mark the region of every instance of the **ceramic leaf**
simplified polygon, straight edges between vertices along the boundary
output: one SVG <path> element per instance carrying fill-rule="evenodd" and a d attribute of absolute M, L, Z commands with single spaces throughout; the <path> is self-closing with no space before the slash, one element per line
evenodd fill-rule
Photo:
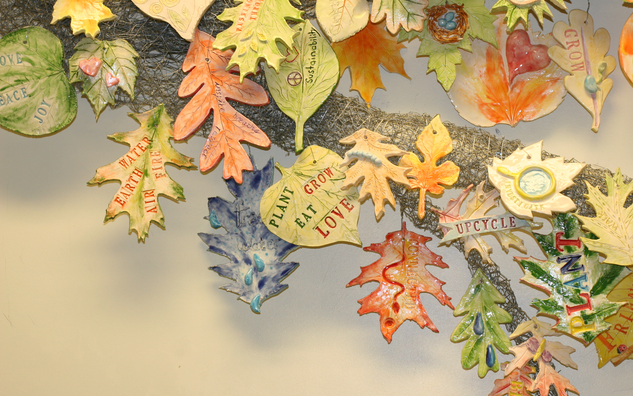
<path fill-rule="evenodd" d="M 315 12 L 317 20 L 322 30 L 331 42 L 338 42 L 346 39 L 352 36 L 367 26 L 370 14 L 369 6 L 367 0 L 317 0 L 315 6 Z"/>
<path fill-rule="evenodd" d="M 532 218 L 534 212 L 550 215 L 554 212 L 566 213 L 577 208 L 570 198 L 563 196 L 560 192 L 573 185 L 573 179 L 584 168 L 585 164 L 577 163 L 566 163 L 563 157 L 558 157 L 541 160 L 542 141 L 523 148 L 520 148 L 503 160 L 494 157 L 492 166 L 488 166 L 488 174 L 490 182 L 500 193 L 501 200 L 510 212 L 522 218 Z"/>
<path fill-rule="evenodd" d="M 622 71 L 630 83 L 633 83 L 633 13 L 625 23 L 620 36 L 619 49 L 619 60 Z"/>
<path fill-rule="evenodd" d="M 483 239 L 483 234 L 489 234 L 495 237 L 501 246 L 504 252 L 508 253 L 510 246 L 523 253 L 527 252 L 523 242 L 514 232 L 518 228 L 532 225 L 507 213 L 495 216 L 485 216 L 488 211 L 498 206 L 499 194 L 497 190 L 487 192 L 483 190 L 485 182 L 481 182 L 477 187 L 474 195 L 468 200 L 464 214 L 459 214 L 462 203 L 469 194 L 472 185 L 463 191 L 457 199 L 450 199 L 444 211 L 435 210 L 438 214 L 441 228 L 445 236 L 442 242 L 450 244 L 453 240 L 462 235 L 461 239 L 464 244 L 464 253 L 467 258 L 471 250 L 475 250 L 479 253 L 484 263 L 493 264 L 490 254 L 493 248 Z"/>
<path fill-rule="evenodd" d="M 401 28 L 407 31 L 422 31 L 426 17 L 424 10 L 428 5 L 428 0 L 404 0 L 400 1 L 376 0 L 372 2 L 371 21 L 375 24 L 385 19 L 386 28 L 391 34 L 396 35 Z"/>
<path fill-rule="evenodd" d="M 361 182 L 360 201 L 364 202 L 370 196 L 374 204 L 376 221 L 384 215 L 384 205 L 386 200 L 395 209 L 396 203 L 388 180 L 408 186 L 409 182 L 406 175 L 410 169 L 394 165 L 389 161 L 389 157 L 404 155 L 408 153 L 400 149 L 395 145 L 382 143 L 389 140 L 389 138 L 367 129 L 363 128 L 340 140 L 340 143 L 348 145 L 354 144 L 353 148 L 346 152 L 344 161 L 340 166 L 347 166 L 353 164 L 345 173 L 345 182 L 342 188 L 345 189 L 351 186 L 358 186 Z"/>
<path fill-rule="evenodd" d="M 536 372 L 533 366 L 523 366 L 512 371 L 502 379 L 498 379 L 494 381 L 494 388 L 488 396 L 531 396 L 531 394 L 528 390 L 532 385 L 533 381 L 531 376 Z M 507 365 L 505 363 L 500 366 L 503 371 Z"/>
<path fill-rule="evenodd" d="M 518 22 L 522 21 L 525 25 L 529 25 L 528 16 L 530 11 L 535 15 L 542 27 L 544 16 L 553 17 L 551 12 L 547 4 L 546 0 L 498 0 L 491 9 L 491 12 L 505 11 L 505 20 L 509 31 L 513 30 Z M 558 8 L 565 11 L 566 7 L 564 0 L 548 0 Z"/>
<path fill-rule="evenodd" d="M 625 275 L 624 267 L 600 263 L 598 254 L 590 250 L 583 244 L 590 236 L 582 232 L 578 220 L 572 214 L 560 214 L 553 221 L 553 231 L 547 235 L 536 235 L 537 240 L 548 260 L 540 260 L 533 258 L 515 258 L 526 272 L 522 281 L 549 294 L 549 298 L 533 300 L 532 305 L 539 309 L 539 314 L 555 317 L 557 321 L 555 329 L 580 339 L 587 345 L 591 342 L 602 332 L 611 326 L 604 320 L 616 312 L 622 304 L 609 301 L 606 296 Z"/>
<path fill-rule="evenodd" d="M 499 324 L 512 322 L 512 316 L 498 305 L 505 303 L 505 299 L 486 277 L 480 269 L 478 269 L 468 287 L 466 292 L 453 312 L 454 316 L 466 315 L 456 327 L 450 338 L 452 342 L 467 341 L 462 351 L 461 363 L 464 369 L 470 369 L 478 364 L 478 375 L 482 379 L 489 370 L 498 371 L 500 366 L 496 353 L 495 348 L 506 355 L 511 345 L 510 340 L 504 331 L 500 328 Z"/>
<path fill-rule="evenodd" d="M 252 81 L 247 79 L 240 83 L 238 76 L 230 73 L 226 70 L 232 51 L 223 52 L 212 48 L 213 37 L 198 30 L 192 43 L 191 43 L 183 64 L 183 71 L 190 73 L 182 80 L 178 93 L 182 98 L 194 95 L 177 117 L 174 127 L 174 140 L 183 140 L 195 133 L 206 120 L 214 112 L 212 131 L 207 138 L 200 157 L 200 169 L 204 172 L 214 168 L 224 156 L 223 178 L 227 179 L 232 177 L 241 184 L 243 170 L 253 170 L 252 164 L 250 159 L 239 142 L 245 141 L 256 146 L 266 148 L 270 146 L 270 141 L 267 135 L 252 122 L 233 108 L 226 99 L 230 99 L 253 105 L 266 105 L 269 101 L 264 88 Z"/>
<path fill-rule="evenodd" d="M 626 266 L 633 266 L 633 206 L 624 207 L 627 198 L 633 191 L 633 182 L 625 183 L 621 172 L 619 168 L 613 177 L 606 173 L 607 195 L 602 194 L 599 188 L 587 184 L 588 194 L 586 195 L 588 202 L 594 209 L 596 213 L 596 217 L 577 216 L 583 224 L 583 228 L 597 236 L 597 240 L 582 239 L 588 248 L 605 256 L 604 263 Z"/>
<path fill-rule="evenodd" d="M 407 174 L 411 188 L 420 190 L 420 195 L 418 209 L 418 215 L 421 220 L 425 215 L 425 198 L 427 193 L 438 195 L 442 193 L 445 186 L 451 186 L 456 182 L 459 176 L 460 168 L 451 161 L 444 161 L 439 167 L 437 163 L 441 158 L 452 152 L 453 147 L 451 138 L 446 128 L 442 123 L 439 115 L 436 115 L 420 134 L 416 141 L 416 146 L 423 157 L 424 162 L 420 161 L 417 155 L 413 153 L 409 153 L 401 158 L 399 165 L 403 167 L 409 167 L 413 169 Z"/>
<path fill-rule="evenodd" d="M 599 368 L 603 367 L 607 362 L 611 361 L 614 366 L 617 366 L 625 360 L 633 358 L 633 274 L 628 274 L 608 295 L 609 300 L 615 302 L 624 302 L 625 304 L 620 308 L 616 314 L 606 319 L 606 320 L 612 327 L 599 335 L 594 341 L 597 351 L 599 360 L 598 365 Z"/>
<path fill-rule="evenodd" d="M 541 363 L 539 366 L 539 372 L 534 380 L 531 389 L 529 390 L 534 391 L 538 390 L 542 396 L 549 394 L 551 386 L 553 386 L 558 396 L 568 396 L 567 390 L 573 391 L 575 393 L 579 394 L 579 391 L 572 385 L 568 379 L 559 373 L 550 365 Z"/>
<path fill-rule="evenodd" d="M 121 185 L 108 206 L 104 222 L 112 220 L 122 213 L 128 213 L 130 220 L 129 232 L 136 231 L 139 241 L 144 241 L 147 236 L 152 222 L 164 229 L 164 216 L 158 200 L 160 194 L 176 201 L 185 201 L 183 188 L 167 174 L 165 167 L 168 163 L 187 169 L 195 169 L 192 159 L 181 154 L 173 148 L 170 141 L 173 137 L 172 121 L 162 104 L 151 110 L 138 114 L 130 114 L 141 126 L 132 132 L 118 133 L 108 136 L 113 141 L 129 145 L 129 151 L 117 160 L 98 169 L 87 185 L 100 185 L 109 181 L 119 181 Z"/>
<path fill-rule="evenodd" d="M 202 17 L 215 0 L 149 0 L 131 0 L 135 5 L 150 17 L 167 22 L 172 26 L 181 37 L 188 41 L 192 41 L 198 24 Z"/>
<path fill-rule="evenodd" d="M 346 176 L 340 168 L 343 159 L 334 152 L 318 146 L 308 146 L 298 157 L 294 165 L 286 169 L 277 163 L 276 167 L 282 174 L 281 180 L 266 190 L 261 200 L 260 213 L 264 223 L 272 233 L 289 242 L 297 245 L 314 247 L 328 245 L 339 242 L 348 242 L 357 245 L 361 244 L 357 229 L 357 225 L 360 212 L 360 205 L 356 188 L 341 190 Z"/>
<path fill-rule="evenodd" d="M 97 39 L 83 38 L 75 47 L 75 52 L 69 61 L 70 77 L 71 82 L 75 83 L 80 82 L 83 88 L 82 92 L 89 100 L 94 110 L 97 119 L 108 104 L 115 106 L 115 93 L 120 87 L 134 100 L 134 87 L 138 73 L 135 59 L 139 56 L 132 46 L 125 40 L 103 41 Z"/>
<path fill-rule="evenodd" d="M 428 17 L 423 30 L 407 32 L 401 29 L 399 36 L 399 41 L 409 41 L 415 38 L 421 40 L 417 56 L 429 56 L 427 73 L 435 71 L 437 79 L 446 91 L 450 89 L 455 79 L 456 73 L 456 65 L 462 63 L 462 53 L 460 49 L 470 51 L 474 39 L 479 39 L 496 46 L 495 29 L 493 25 L 495 18 L 486 7 L 483 0 L 428 0 L 429 4 L 425 11 Z"/>
<path fill-rule="evenodd" d="M 82 33 L 89 37 L 95 37 L 99 34 L 100 30 L 98 25 L 100 22 L 112 20 L 116 17 L 109 8 L 103 5 L 103 0 L 57 0 L 54 6 L 51 24 L 55 24 L 58 21 L 67 17 L 71 17 L 71 27 L 74 35 Z"/>
<path fill-rule="evenodd" d="M 415 321 L 422 328 L 427 327 L 435 332 L 439 331 L 430 318 L 420 300 L 420 293 L 431 293 L 442 305 L 446 305 L 453 309 L 451 299 L 442 289 L 444 283 L 429 272 L 426 266 L 433 265 L 442 268 L 448 268 L 447 264 L 443 262 L 441 257 L 432 252 L 425 244 L 432 239 L 407 230 L 406 223 L 402 223 L 402 230 L 388 233 L 384 242 L 371 244 L 363 250 L 381 254 L 380 259 L 369 265 L 361 268 L 361 274 L 348 283 L 347 287 L 364 284 L 373 281 L 380 283 L 379 287 L 366 297 L 357 301 L 362 305 L 357 312 L 361 315 L 372 313 L 379 313 L 381 331 L 385 339 L 390 343 L 393 334 L 405 320 Z"/>
<path fill-rule="evenodd" d="M 610 36 L 607 30 L 602 27 L 594 32 L 593 18 L 584 11 L 576 9 L 569 12 L 569 25 L 561 20 L 554 25 L 552 33 L 562 46 L 552 46 L 548 52 L 552 60 L 571 75 L 565 77 L 564 81 L 567 91 L 589 111 L 593 118 L 592 131 L 597 132 L 600 125 L 601 112 L 605 100 L 613 85 L 613 80 L 606 77 L 614 71 L 617 62 L 613 56 L 606 56 L 610 45 Z"/>
<path fill-rule="evenodd" d="M 296 122 L 295 137 L 295 151 L 300 152 L 303 148 L 303 139 L 304 125 L 307 119 L 314 114 L 321 105 L 329 96 L 338 82 L 339 66 L 336 55 L 328 43 L 314 27 L 310 21 L 295 25 L 294 29 L 299 33 L 294 39 L 292 50 L 288 50 L 288 56 L 281 64 L 278 71 L 268 66 L 264 67 L 268 88 L 278 107 Z"/>
<path fill-rule="evenodd" d="M 274 170 L 272 157 L 263 169 L 244 173 L 243 184 L 238 184 L 233 180 L 225 181 L 229 190 L 236 198 L 231 203 L 219 197 L 210 197 L 208 202 L 210 223 L 213 228 L 224 228 L 227 234 L 213 234 L 199 233 L 200 238 L 208 245 L 210 252 L 226 256 L 230 262 L 212 266 L 210 269 L 233 281 L 220 288 L 239 295 L 239 299 L 249 304 L 254 312 L 259 313 L 263 302 L 287 289 L 288 285 L 280 283 L 300 265 L 294 262 L 281 262 L 287 255 L 299 247 L 281 239 L 270 232 L 262 222 L 259 213 L 259 203 L 264 192 L 273 182 Z"/>
<path fill-rule="evenodd" d="M 369 105 L 376 89 L 380 88 L 385 89 L 380 76 L 380 65 L 389 72 L 397 73 L 409 79 L 404 68 L 404 60 L 399 53 L 405 46 L 396 42 L 396 38 L 390 35 L 384 28 L 384 23 L 375 24 L 369 23 L 365 28 L 353 36 L 340 42 L 331 45 L 336 53 L 340 64 L 340 70 L 341 76 L 349 67 L 352 81 L 350 90 L 357 90 L 365 102 Z"/>
<path fill-rule="evenodd" d="M 258 62 L 263 58 L 269 66 L 277 70 L 285 57 L 284 53 L 278 48 L 278 43 L 283 47 L 292 48 L 293 37 L 298 33 L 288 25 L 288 21 L 300 22 L 303 12 L 293 7 L 288 0 L 235 0 L 237 7 L 225 9 L 217 18 L 225 22 L 234 22 L 229 28 L 217 35 L 213 48 L 224 51 L 230 48 L 235 48 L 235 52 L 231 56 L 227 69 L 238 66 L 240 73 L 240 82 L 242 82 L 245 76 L 258 72 Z"/>
<path fill-rule="evenodd" d="M 456 67 L 456 78 L 448 94 L 460 116 L 477 126 L 487 127 L 501 123 L 514 126 L 521 121 L 532 121 L 550 113 L 556 109 L 563 100 L 566 94 L 563 78 L 567 75 L 555 62 L 551 62 L 547 52 L 548 48 L 557 44 L 551 34 L 546 35 L 530 30 L 517 29 L 508 35 L 500 16 L 495 23 L 498 48 L 481 41 L 475 41 L 472 45 L 472 52 L 462 52 L 463 63 Z"/>
<path fill-rule="evenodd" d="M 63 66 L 63 48 L 59 38 L 41 27 L 28 27 L 9 33 L 0 39 L 0 51 L 4 62 L 0 70 L 0 126 L 9 130 L 31 136 L 41 136 L 56 132 L 70 124 L 77 114 L 77 101 L 76 94 L 65 73 Z"/>

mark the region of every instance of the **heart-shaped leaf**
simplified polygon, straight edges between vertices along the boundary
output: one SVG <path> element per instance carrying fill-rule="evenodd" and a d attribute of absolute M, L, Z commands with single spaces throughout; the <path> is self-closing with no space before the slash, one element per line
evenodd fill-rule
<path fill-rule="evenodd" d="M 50 32 L 40 27 L 27 27 L 8 34 L 0 40 L 0 126 L 13 131 L 32 136 L 39 136 L 53 133 L 69 125 L 75 118 L 77 111 L 77 101 L 75 92 L 66 75 L 62 66 L 63 50 L 60 40 Z"/>

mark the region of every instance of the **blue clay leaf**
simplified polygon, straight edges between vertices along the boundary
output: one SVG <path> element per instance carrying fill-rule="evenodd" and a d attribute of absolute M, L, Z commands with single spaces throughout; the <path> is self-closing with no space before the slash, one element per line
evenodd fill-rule
<path fill-rule="evenodd" d="M 284 291 L 289 285 L 279 283 L 297 268 L 299 264 L 294 262 L 281 262 L 285 257 L 299 246 L 286 242 L 270 232 L 263 223 L 259 214 L 259 204 L 264 191 L 273 184 L 274 162 L 271 158 L 263 169 L 244 173 L 242 184 L 237 184 L 232 178 L 226 181 L 228 189 L 235 197 L 234 201 L 230 202 L 218 197 L 209 198 L 208 205 L 210 214 L 208 218 L 213 228 L 216 224 L 226 230 L 227 234 L 213 234 L 199 233 L 200 238 L 208 245 L 210 252 L 226 256 L 231 261 L 209 268 L 222 276 L 233 280 L 220 288 L 240 295 L 239 299 L 249 304 L 255 313 L 260 313 L 261 304 L 269 298 Z"/>

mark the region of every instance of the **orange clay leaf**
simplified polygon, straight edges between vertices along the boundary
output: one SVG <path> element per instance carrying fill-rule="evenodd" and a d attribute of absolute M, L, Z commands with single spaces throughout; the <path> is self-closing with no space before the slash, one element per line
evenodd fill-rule
<path fill-rule="evenodd" d="M 475 40 L 472 44 L 472 52 L 462 52 L 463 62 L 456 67 L 456 78 L 448 94 L 460 116 L 477 126 L 488 127 L 501 123 L 514 126 L 521 121 L 532 121 L 550 113 L 556 109 L 566 94 L 563 78 L 566 74 L 555 62 L 548 62 L 546 47 L 556 46 L 556 41 L 551 34 L 545 35 L 533 32 L 529 29 L 525 31 L 515 29 L 510 40 L 501 16 L 495 23 L 498 49 L 480 40 Z"/>
<path fill-rule="evenodd" d="M 536 371 L 532 366 L 527 365 L 522 367 L 521 367 L 514 370 L 502 379 L 498 379 L 494 381 L 494 387 L 492 391 L 488 396 L 530 396 L 528 388 L 532 386 L 533 381 L 530 375 Z M 502 371 L 506 369 L 507 364 L 501 364 Z"/>
<path fill-rule="evenodd" d="M 224 51 L 212 49 L 214 38 L 203 32 L 197 31 L 183 63 L 183 71 L 190 72 L 183 80 L 178 92 L 179 96 L 184 97 L 195 95 L 179 114 L 174 125 L 174 140 L 183 140 L 196 132 L 213 111 L 214 115 L 212 130 L 202 151 L 200 159 L 200 168 L 203 172 L 212 169 L 224 157 L 223 178 L 228 179 L 232 177 L 241 185 L 243 170 L 253 170 L 252 164 L 247 154 L 241 146 L 240 141 L 244 141 L 260 147 L 270 147 L 270 141 L 266 134 L 252 122 L 234 109 L 226 100 L 230 99 L 253 105 L 266 105 L 269 101 L 267 94 L 261 86 L 247 79 L 240 83 L 239 77 L 226 71 L 227 66 L 232 54 L 232 50 Z"/>
<path fill-rule="evenodd" d="M 74 35 L 84 32 L 86 36 L 94 38 L 99 34 L 100 30 L 98 26 L 99 22 L 111 20 L 116 17 L 109 8 L 103 5 L 103 0 L 58 0 L 54 6 L 51 25 L 67 17 L 71 17 L 71 27 Z"/>
<path fill-rule="evenodd" d="M 354 144 L 353 148 L 346 152 L 344 161 L 340 166 L 346 166 L 353 162 L 355 163 L 345 172 L 346 179 L 342 188 L 345 189 L 363 183 L 360 193 L 360 202 L 364 202 L 370 195 L 375 205 L 375 216 L 378 221 L 384 214 L 384 202 L 389 202 L 395 209 L 396 203 L 388 182 L 388 178 L 399 184 L 410 185 L 406 175 L 409 169 L 392 164 L 388 158 L 394 156 L 401 156 L 408 153 L 394 145 L 382 143 L 389 138 L 367 129 L 363 128 L 339 141 L 343 144 Z"/>
<path fill-rule="evenodd" d="M 382 334 L 389 343 L 393 334 L 405 320 L 413 320 L 423 328 L 428 326 L 434 333 L 439 331 L 428 316 L 426 311 L 420 300 L 420 293 L 425 292 L 434 295 L 440 303 L 454 309 L 449 297 L 441 288 L 446 283 L 436 278 L 426 269 L 426 265 L 434 265 L 443 268 L 448 268 L 447 264 L 443 262 L 441 257 L 429 250 L 426 244 L 431 238 L 408 231 L 404 222 L 401 230 L 387 234 L 385 242 L 375 243 L 363 249 L 367 251 L 372 251 L 382 256 L 379 260 L 367 266 L 361 268 L 361 275 L 349 282 L 347 286 L 362 285 L 371 281 L 381 282 L 379 287 L 366 297 L 358 301 L 362 305 L 358 311 L 360 315 L 372 312 L 378 313 L 380 317 L 380 323 Z"/>
<path fill-rule="evenodd" d="M 357 90 L 368 105 L 371 101 L 375 90 L 379 88 L 385 89 L 380 76 L 380 63 L 388 72 L 400 74 L 405 77 L 409 78 L 404 69 L 404 60 L 399 53 L 406 45 L 397 42 L 397 38 L 389 34 L 385 29 L 385 23 L 374 24 L 370 22 L 365 28 L 349 38 L 332 44 L 340 63 L 341 76 L 349 66 L 352 82 L 350 90 Z"/>
<path fill-rule="evenodd" d="M 399 165 L 405 167 L 409 167 L 413 169 L 407 174 L 411 188 L 420 190 L 420 196 L 418 210 L 418 215 L 421 220 L 425 215 L 425 199 L 427 191 L 432 194 L 441 194 L 445 188 L 440 185 L 451 186 L 456 182 L 459 176 L 460 168 L 451 161 L 447 161 L 438 166 L 437 161 L 441 158 L 452 152 L 452 140 L 446 128 L 442 123 L 439 114 L 424 129 L 419 136 L 416 142 L 416 146 L 424 158 L 424 162 L 420 161 L 417 155 L 413 153 L 409 153 L 401 158 Z"/>
<path fill-rule="evenodd" d="M 551 386 L 554 386 L 557 396 L 568 396 L 567 389 L 579 394 L 579 392 L 570 382 L 569 380 L 560 374 L 549 364 L 539 361 L 539 372 L 534 381 L 531 388 L 529 390 L 533 392 L 537 390 L 540 392 L 540 395 L 548 395 Z"/>

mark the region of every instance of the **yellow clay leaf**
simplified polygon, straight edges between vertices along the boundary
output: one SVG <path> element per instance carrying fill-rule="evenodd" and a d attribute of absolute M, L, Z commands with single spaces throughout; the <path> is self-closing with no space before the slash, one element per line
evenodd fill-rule
<path fill-rule="evenodd" d="M 94 38 L 99 34 L 100 30 L 98 24 L 99 22 L 111 20 L 116 17 L 107 7 L 103 5 L 103 0 L 58 0 L 54 6 L 51 24 L 53 24 L 62 19 L 69 17 L 71 18 L 71 27 L 75 35 L 85 32 L 85 35 Z"/>
<path fill-rule="evenodd" d="M 452 185 L 458 180 L 460 168 L 451 161 L 447 161 L 438 166 L 437 161 L 441 158 L 452 152 L 452 140 L 446 128 L 442 123 L 439 114 L 424 129 L 418 138 L 416 144 L 418 149 L 424 158 L 424 162 L 421 162 L 415 153 L 409 153 L 400 160 L 399 165 L 405 167 L 411 167 L 412 169 L 408 175 L 411 188 L 420 190 L 420 197 L 418 211 L 419 218 L 424 218 L 425 214 L 425 197 L 427 191 L 432 194 L 441 194 L 445 188 L 441 185 L 448 186 Z"/>

